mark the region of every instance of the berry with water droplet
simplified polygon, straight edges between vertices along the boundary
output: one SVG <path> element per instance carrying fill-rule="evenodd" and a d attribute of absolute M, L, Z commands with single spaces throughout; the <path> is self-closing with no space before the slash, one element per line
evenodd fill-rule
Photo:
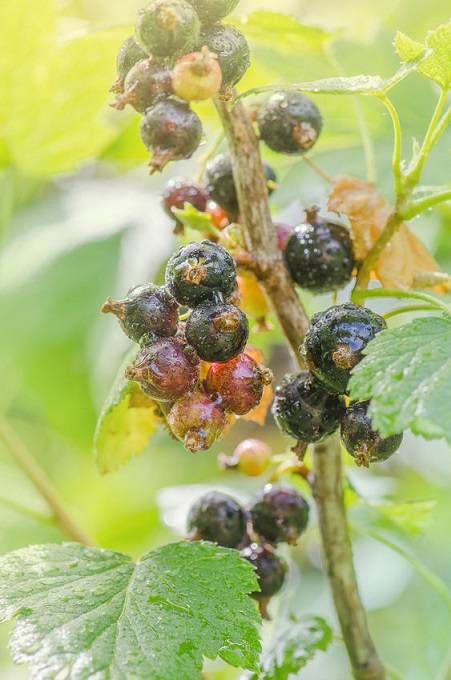
<path fill-rule="evenodd" d="M 368 413 L 370 401 L 352 403 L 347 409 L 343 417 L 341 427 L 341 437 L 344 447 L 348 453 L 354 457 L 357 465 L 362 466 L 369 467 L 370 463 L 385 461 L 398 450 L 403 438 L 402 433 L 392 435 L 385 438 L 381 437 L 378 431 L 373 428 L 372 419 Z"/>
<path fill-rule="evenodd" d="M 217 55 L 218 63 L 221 69 L 222 75 L 222 86 L 223 90 L 232 87 L 239 82 L 250 66 L 250 53 L 249 46 L 244 35 L 235 27 L 229 24 L 218 23 L 208 28 L 201 36 L 199 42 L 201 46 L 206 45 L 210 51 Z"/>
<path fill-rule="evenodd" d="M 173 405 L 167 416 L 167 421 L 175 437 L 182 441 L 186 449 L 193 453 L 210 448 L 221 435 L 227 424 L 227 419 L 224 411 L 221 406 L 204 393 L 200 391 L 184 396 Z"/>
<path fill-rule="evenodd" d="M 208 540 L 225 547 L 236 548 L 242 543 L 246 536 L 247 522 L 246 513 L 239 503 L 226 494 L 215 491 L 206 494 L 199 499 L 191 508 L 188 515 L 187 524 L 190 533 L 188 537 L 192 540 Z"/>
<path fill-rule="evenodd" d="M 116 102 L 111 105 L 120 110 L 124 109 L 127 104 L 131 105 L 137 111 L 142 114 L 160 98 L 167 97 L 173 93 L 172 83 L 170 69 L 166 66 L 158 63 L 151 57 L 139 61 L 131 68 L 126 77 L 124 83 L 124 92 L 116 97 Z"/>
<path fill-rule="evenodd" d="M 213 362 L 227 362 L 242 352 L 247 342 L 249 334 L 249 327 L 247 317 L 238 307 L 229 303 L 205 303 L 196 307 L 187 320 L 185 333 L 187 341 L 204 361 Z"/>
<path fill-rule="evenodd" d="M 287 571 L 287 564 L 280 556 L 276 554 L 270 546 L 266 545 L 259 545 L 254 543 L 242 549 L 240 553 L 241 557 L 250 562 L 255 568 L 259 586 L 261 592 L 255 592 L 250 595 L 254 598 L 262 602 L 261 613 L 263 618 L 268 618 L 266 611 L 266 607 L 269 599 L 277 593 L 283 585 Z"/>
<path fill-rule="evenodd" d="M 116 60 L 117 76 L 118 76 L 115 82 L 111 85 L 110 91 L 117 93 L 122 93 L 124 90 L 124 82 L 127 75 L 134 65 L 139 61 L 147 58 L 147 54 L 138 44 L 134 35 L 125 40 L 119 49 Z"/>
<path fill-rule="evenodd" d="M 297 491 L 291 487 L 287 486 L 268 484 L 256 494 L 249 508 L 253 529 L 265 541 L 275 544 L 285 542 L 295 545 L 298 539 L 305 531 L 308 523 L 309 513 L 309 505 L 303 496 Z"/>
<path fill-rule="evenodd" d="M 296 92 L 274 93 L 260 108 L 257 115 L 257 121 L 261 139 L 273 150 L 284 154 L 304 153 L 314 145 L 322 129 L 322 118 L 319 110 L 315 103 L 304 94 Z"/>
<path fill-rule="evenodd" d="M 135 27 L 137 41 L 147 54 L 160 58 L 175 58 L 190 51 L 198 41 L 200 32 L 200 20 L 194 8 L 184 0 L 158 0 L 139 11 Z"/>
<path fill-rule="evenodd" d="M 194 52 L 183 56 L 175 65 L 172 72 L 172 85 L 175 92 L 178 96 L 187 101 L 203 101 L 215 95 L 220 90 L 222 81 L 222 73 L 215 54 L 211 53 L 206 45 L 198 52 Z"/>

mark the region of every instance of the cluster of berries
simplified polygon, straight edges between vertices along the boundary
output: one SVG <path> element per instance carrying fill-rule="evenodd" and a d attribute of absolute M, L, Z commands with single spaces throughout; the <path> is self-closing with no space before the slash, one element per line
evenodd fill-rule
<path fill-rule="evenodd" d="M 352 403 L 347 408 L 345 398 L 352 369 L 361 361 L 365 347 L 378 333 L 387 327 L 384 319 L 374 312 L 351 303 L 334 306 L 313 316 L 301 350 L 309 370 L 287 378 L 277 390 L 272 410 L 276 421 L 282 431 L 306 443 L 317 442 L 330 435 L 341 426 L 341 436 L 344 447 L 354 458 L 357 464 L 367 466 L 372 462 L 385 460 L 398 449 L 402 440 L 402 433 L 383 439 L 372 426 L 372 420 L 368 413 L 369 401 Z"/>
<path fill-rule="evenodd" d="M 272 373 L 244 352 L 249 332 L 247 317 L 238 307 L 227 301 L 237 290 L 235 261 L 222 246 L 207 240 L 191 243 L 178 249 L 169 259 L 166 270 L 166 285 L 162 288 L 151 283 L 131 289 L 123 301 L 115 301 L 109 298 L 102 308 L 103 313 L 112 312 L 117 316 L 125 333 L 141 346 L 134 364 L 126 368 L 125 375 L 129 380 L 137 382 L 148 396 L 168 406 L 166 420 L 174 436 L 183 442 L 186 448 L 193 452 L 210 448 L 224 431 L 228 422 L 227 414 L 244 415 L 257 406 L 262 398 L 264 386 L 273 380 Z M 189 310 L 186 322 L 179 322 L 180 305 Z M 202 367 L 201 361 L 209 363 Z"/>
<path fill-rule="evenodd" d="M 238 549 L 242 557 L 255 566 L 260 590 L 251 595 L 259 601 L 261 614 L 266 617 L 266 608 L 270 598 L 278 592 L 283 584 L 287 569 L 286 562 L 276 553 L 275 548 L 280 542 L 295 545 L 307 527 L 309 515 L 309 506 L 304 497 L 294 489 L 288 486 L 268 484 L 256 494 L 249 506 L 243 507 L 235 500 L 228 495 L 218 492 L 211 492 L 200 498 L 190 509 L 187 522 L 190 540 L 206 540 L 215 542 L 221 546 Z"/>
<path fill-rule="evenodd" d="M 205 100 L 219 93 L 225 97 L 230 96 L 230 90 L 244 75 L 250 64 L 249 47 L 243 34 L 233 26 L 220 21 L 236 7 L 238 0 L 155 0 L 151 5 L 139 11 L 135 26 L 135 34 L 122 43 L 117 56 L 117 78 L 111 89 L 118 94 L 113 107 L 123 109 L 128 103 L 143 116 L 140 127 L 142 141 L 151 154 L 151 172 L 162 170 L 169 161 L 190 158 L 202 140 L 202 123 L 190 106 L 190 102 Z"/>

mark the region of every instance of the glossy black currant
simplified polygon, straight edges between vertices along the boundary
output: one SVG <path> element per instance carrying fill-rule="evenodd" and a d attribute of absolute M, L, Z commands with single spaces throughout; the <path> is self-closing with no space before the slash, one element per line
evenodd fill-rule
<path fill-rule="evenodd" d="M 247 520 L 246 513 L 240 504 L 231 497 L 218 491 L 214 491 L 203 496 L 191 507 L 187 522 L 190 537 L 215 542 L 224 547 L 236 548 L 242 543 L 246 536 Z"/>
<path fill-rule="evenodd" d="M 341 438 L 345 449 L 352 455 L 359 466 L 369 467 L 369 463 L 385 461 L 398 450 L 403 438 L 402 433 L 392 435 L 386 438 L 382 438 L 377 430 L 373 429 L 372 420 L 368 413 L 370 401 L 352 403 L 347 409 L 341 424 Z"/>
<path fill-rule="evenodd" d="M 260 107 L 257 116 L 257 121 L 261 139 L 272 149 L 280 153 L 290 154 L 295 153 L 304 153 L 314 145 L 322 129 L 322 117 L 318 108 L 314 102 L 304 94 L 295 92 L 275 93 Z"/>
<path fill-rule="evenodd" d="M 303 496 L 292 487 L 275 484 L 268 484 L 256 494 L 249 508 L 249 512 L 253 529 L 263 540 L 275 544 L 282 542 L 286 542 L 290 544 L 296 544 L 298 539 L 303 533 L 307 527 L 309 515 L 309 505 Z"/>
<path fill-rule="evenodd" d="M 196 307 L 187 320 L 185 334 L 187 342 L 193 347 L 200 358 L 208 362 L 226 362 L 232 359 L 243 351 L 249 337 L 249 325 L 246 315 L 235 305 L 228 303 L 205 303 Z"/>
<path fill-rule="evenodd" d="M 260 589 L 260 592 L 251 593 L 255 599 L 267 598 L 271 597 L 277 593 L 283 585 L 287 571 L 287 563 L 268 546 L 255 544 L 242 548 L 241 557 L 247 560 L 255 567 Z"/>
<path fill-rule="evenodd" d="M 250 49 L 245 37 L 238 29 L 230 24 L 217 23 L 210 27 L 201 35 L 199 45 L 201 47 L 206 44 L 210 51 L 217 55 L 218 62 L 222 72 L 222 88 L 231 87 L 238 83 L 247 71 L 250 65 Z"/>

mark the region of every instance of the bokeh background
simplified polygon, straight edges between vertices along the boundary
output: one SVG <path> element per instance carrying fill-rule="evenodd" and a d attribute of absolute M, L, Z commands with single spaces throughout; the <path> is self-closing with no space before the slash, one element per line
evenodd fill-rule
<path fill-rule="evenodd" d="M 244 436 L 264 437 L 277 453 L 285 451 L 291 443 L 277 432 L 269 415 L 265 428 L 241 421 L 214 449 L 194 456 L 159 431 L 145 453 L 114 474 L 100 477 L 91 451 L 96 421 L 123 356 L 130 345 L 114 319 L 98 314 L 106 296 L 121 297 L 131 285 L 150 280 L 161 282 L 164 262 L 177 245 L 170 222 L 160 207 L 159 192 L 170 177 L 177 174 L 198 176 L 208 150 L 217 142 L 219 126 L 211 103 L 197 106 L 205 127 L 205 144 L 191 160 L 169 166 L 162 177 L 148 177 L 145 151 L 138 137 L 139 114 L 113 111 L 108 89 L 115 76 L 115 53 L 130 32 L 140 1 L 112 3 L 105 0 L 18 0 L 0 5 L 0 243 L 0 411 L 46 471 L 76 520 L 104 547 L 137 555 L 182 536 L 187 506 L 206 487 L 223 487 L 244 500 L 265 482 L 218 471 L 217 453 L 230 452 Z M 380 655 L 405 680 L 451 679 L 451 599 L 439 590 L 451 585 L 451 452 L 443 441 L 429 442 L 406 433 L 400 454 L 375 470 L 361 472 L 350 463 L 348 497 L 359 583 Z M 391 45 L 397 29 L 422 42 L 427 31 L 449 20 L 449 4 L 444 0 L 317 1 L 281 0 L 276 8 L 311 27 L 282 32 L 276 18 L 252 12 L 275 9 L 271 0 L 243 0 L 234 18 L 251 42 L 253 64 L 238 90 L 266 84 L 299 82 L 343 73 L 392 75 L 400 64 Z M 317 96 L 325 120 L 324 133 L 310 156 L 328 175 L 352 174 L 362 178 L 373 172 L 388 200 L 392 195 L 391 161 L 392 135 L 390 119 L 377 99 Z M 0 554 L 35 543 L 64 540 L 42 499 L 0 444 Z M 336 626 L 330 595 L 322 574 L 315 520 L 291 556 L 290 581 L 271 610 L 276 620 L 288 610 L 319 614 Z M 270 199 L 275 217 L 294 225 L 302 219 L 302 207 L 325 203 L 328 184 L 299 158 L 278 157 L 264 149 L 264 156 L 278 170 L 279 186 Z M 438 94 L 430 83 L 413 74 L 392 92 L 403 126 L 406 155 L 414 138 L 422 138 Z M 451 209 L 447 206 L 423 216 L 412 225 L 446 270 L 451 271 Z M 339 635 L 326 655 L 320 654 L 299 676 L 308 680 L 349 680 L 351 674 Z M 279 333 L 253 335 L 252 343 L 262 348 L 278 379 L 293 368 Z M 443 184 L 450 178 L 450 133 L 446 133 L 427 166 L 423 184 Z M 8 625 L 0 629 L 0 677 L 4 680 L 28 678 L 27 668 L 13 666 L 7 647 Z M 209 677 L 219 680 L 238 677 L 238 671 L 213 663 Z M 303 297 L 310 313 L 331 305 L 330 296 Z M 365 119 L 373 153 L 365 157 L 358 117 Z M 393 307 L 393 302 L 373 305 L 379 313 Z M 271 634 L 271 624 L 265 624 L 265 637 Z"/>

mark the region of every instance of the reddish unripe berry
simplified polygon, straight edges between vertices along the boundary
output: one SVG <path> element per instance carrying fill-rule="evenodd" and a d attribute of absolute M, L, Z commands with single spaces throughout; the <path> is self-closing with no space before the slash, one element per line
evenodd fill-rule
<path fill-rule="evenodd" d="M 178 96 L 187 101 L 200 101 L 205 100 L 215 95 L 220 89 L 222 81 L 222 73 L 215 54 L 209 51 L 208 47 L 204 46 L 199 52 L 194 52 L 184 55 L 175 65 L 172 72 L 172 83 L 174 91 Z"/>
<path fill-rule="evenodd" d="M 202 392 L 195 392 L 182 398 L 174 404 L 167 416 L 167 421 L 175 437 L 182 441 L 186 449 L 194 453 L 198 451 L 210 448 L 223 432 L 227 424 L 227 420 L 224 410 L 207 395 Z"/>
<path fill-rule="evenodd" d="M 188 203 L 202 213 L 206 210 L 208 198 L 208 193 L 206 189 L 188 177 L 174 177 L 166 185 L 161 195 L 163 207 L 166 213 L 173 219 L 179 222 L 172 211 L 173 208 L 179 209 L 183 209 L 185 203 Z"/>
<path fill-rule="evenodd" d="M 263 474 L 269 466 L 272 452 L 269 446 L 261 440 L 251 438 L 242 441 L 236 448 L 233 455 L 237 462 L 237 468 L 241 473 L 251 477 Z"/>
<path fill-rule="evenodd" d="M 170 96 L 173 92 L 171 77 L 169 68 L 165 65 L 159 64 L 151 57 L 139 61 L 133 66 L 126 76 L 124 84 L 124 92 L 116 97 L 116 101 L 111 106 L 120 110 L 124 109 L 127 104 L 131 105 L 138 112 L 142 114 L 160 98 Z"/>
<path fill-rule="evenodd" d="M 226 212 L 218 205 L 210 201 L 205 211 L 211 218 L 213 226 L 220 230 L 224 229 L 226 227 L 230 224 L 229 218 Z"/>

